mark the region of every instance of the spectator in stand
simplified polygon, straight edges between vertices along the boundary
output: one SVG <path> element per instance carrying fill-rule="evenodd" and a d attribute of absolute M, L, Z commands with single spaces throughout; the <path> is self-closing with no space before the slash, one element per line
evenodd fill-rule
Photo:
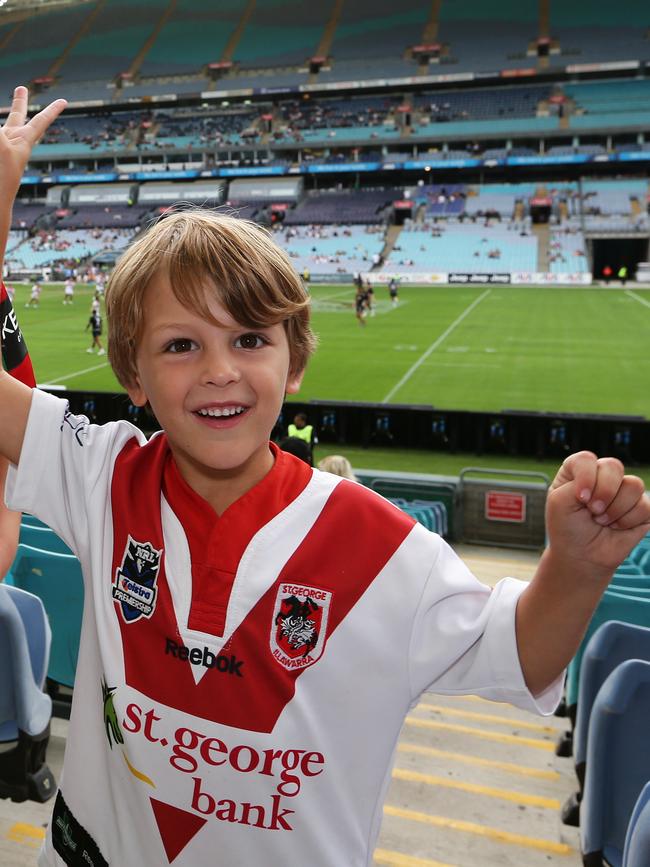
<path fill-rule="evenodd" d="M 313 460 L 311 448 L 306 441 L 298 437 L 293 436 L 289 436 L 282 439 L 278 444 L 279 448 L 283 451 L 293 455 L 301 460 L 310 466 L 313 466 Z"/>
<path fill-rule="evenodd" d="M 357 481 L 350 462 L 347 458 L 341 455 L 328 455 L 319 462 L 318 467 L 321 470 L 350 480 Z"/>
<path fill-rule="evenodd" d="M 303 440 L 309 447 L 310 455 L 313 450 L 314 445 L 318 442 L 313 425 L 308 424 L 308 418 L 305 413 L 301 412 L 295 415 L 292 423 L 288 425 L 287 433 L 289 438 L 295 438 Z"/>

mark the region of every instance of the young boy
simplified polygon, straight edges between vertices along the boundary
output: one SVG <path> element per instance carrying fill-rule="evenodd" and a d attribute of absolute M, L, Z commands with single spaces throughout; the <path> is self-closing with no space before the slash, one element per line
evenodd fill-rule
<path fill-rule="evenodd" d="M 567 459 L 550 489 L 547 517 L 549 543 L 531 585 L 504 578 L 493 591 L 477 582 L 444 542 L 363 486 L 311 468 L 267 443 L 286 393 L 296 393 L 315 342 L 309 328 L 308 297 L 288 258 L 254 225 L 209 213 L 182 211 L 158 223 L 122 257 L 107 290 L 110 361 L 135 406 L 149 404 L 164 430 L 146 443 L 140 431 L 123 421 L 97 426 L 69 413 L 66 402 L 0 376 L 0 451 L 13 463 L 7 487 L 9 505 L 40 515 L 75 551 L 82 562 L 86 586 L 84 620 L 63 776 L 39 864 L 162 865 L 365 867 L 371 863 L 395 746 L 405 714 L 427 686 L 444 693 L 472 692 L 550 714 L 561 695 L 562 674 L 615 567 L 647 531 L 650 511 L 640 479 L 624 476 L 621 463 L 582 452 Z M 57 102 L 26 124 L 27 90 L 18 87 L 8 122 L 0 133 L 0 241 L 8 237 L 9 212 L 32 146 L 63 107 Z"/>

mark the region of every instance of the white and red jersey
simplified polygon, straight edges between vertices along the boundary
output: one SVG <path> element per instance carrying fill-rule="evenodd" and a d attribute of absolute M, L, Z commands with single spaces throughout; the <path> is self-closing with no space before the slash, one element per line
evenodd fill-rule
<path fill-rule="evenodd" d="M 68 543 L 82 562 L 86 591 L 81 641 L 64 769 L 40 865 L 126 865 L 190 867 L 308 864 L 318 867 L 366 867 L 371 864 L 396 742 L 406 713 L 426 687 L 446 694 L 473 693 L 549 714 L 560 697 L 561 680 L 535 701 L 526 689 L 517 656 L 514 614 L 523 583 L 505 578 L 493 591 L 478 582 L 444 542 L 362 485 L 314 470 L 276 449 L 273 470 L 220 517 L 181 479 L 163 433 L 146 442 L 141 432 L 123 421 L 97 427 L 67 412 L 66 402 L 35 390 L 19 467 L 8 478 L 8 505 L 38 515 Z"/>

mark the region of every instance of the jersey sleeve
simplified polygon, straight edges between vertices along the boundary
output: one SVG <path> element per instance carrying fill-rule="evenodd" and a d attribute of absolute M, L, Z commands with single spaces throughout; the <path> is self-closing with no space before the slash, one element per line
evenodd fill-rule
<path fill-rule="evenodd" d="M 542 694 L 534 697 L 527 688 L 519 660 L 515 628 L 515 613 L 518 600 L 527 583 L 513 578 L 504 578 L 492 589 L 479 582 L 450 547 L 442 542 L 435 562 L 428 577 L 417 612 L 412 635 L 409 661 L 412 695 L 414 702 L 424 689 L 443 694 L 475 694 L 491 700 L 511 703 L 520 708 L 545 715 L 552 714 L 561 697 L 564 680 L 563 674 Z"/>
<path fill-rule="evenodd" d="M 33 514 L 51 527 L 80 558 L 90 549 L 92 532 L 103 532 L 102 527 L 91 527 L 90 522 L 101 523 L 110 505 L 110 486 L 114 459 L 128 439 L 137 435 L 142 440 L 144 435 L 125 422 L 115 422 L 104 425 L 92 425 L 85 416 L 72 415 L 68 402 L 35 388 L 18 466 L 10 466 L 7 478 L 6 499 L 8 508 Z"/>

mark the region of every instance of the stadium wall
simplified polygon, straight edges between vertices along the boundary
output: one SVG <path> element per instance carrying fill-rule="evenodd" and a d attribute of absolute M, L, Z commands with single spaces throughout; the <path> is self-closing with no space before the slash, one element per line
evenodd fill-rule
<path fill-rule="evenodd" d="M 309 402 L 290 402 L 285 404 L 274 430 L 275 439 L 282 436 L 296 412 L 304 411 L 316 428 L 320 441 L 362 447 L 378 446 L 405 449 L 427 449 L 447 453 L 496 454 L 562 459 L 571 452 L 585 449 L 618 457 L 627 462 L 650 463 L 650 420 L 637 416 L 592 415 L 543 412 L 535 413 L 512 410 L 498 413 L 449 410 L 428 405 L 377 404 L 358 402 L 337 402 L 313 400 Z M 155 417 L 133 406 L 125 393 L 65 391 L 52 389 L 54 393 L 67 399 L 73 412 L 86 415 L 96 424 L 125 418 L 147 432 L 158 429 Z"/>

